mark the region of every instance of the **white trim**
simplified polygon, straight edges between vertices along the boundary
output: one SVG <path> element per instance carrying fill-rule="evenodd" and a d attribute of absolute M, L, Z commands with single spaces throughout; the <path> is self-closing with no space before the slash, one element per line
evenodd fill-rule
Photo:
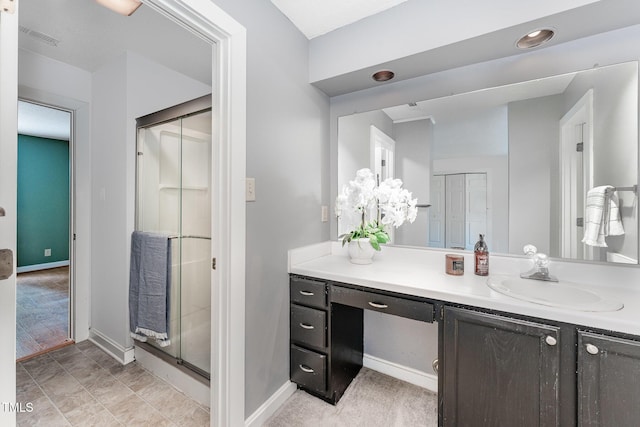
<path fill-rule="evenodd" d="M 435 393 L 438 393 L 438 380 L 437 376 L 405 366 L 367 354 L 363 354 L 363 366 L 395 378 L 429 390 Z"/>
<path fill-rule="evenodd" d="M 17 145 L 18 33 L 19 4 L 16 4 L 15 15 L 0 11 L 0 205 L 5 211 L 5 216 L 0 217 L 0 248 L 13 250 L 15 267 L 15 262 L 17 219 L 17 189 L 16 174 Z M 16 403 L 16 308 L 16 286 L 15 273 L 8 278 L 0 281 L 0 379 L 0 402 Z M 16 425 L 16 412 L 1 410 L 0 415 L 0 425 L 10 427 Z"/>
<path fill-rule="evenodd" d="M 21 273 L 30 272 L 49 269 L 67 266 L 71 265 L 68 259 L 64 261 L 53 262 L 49 263 L 37 264 L 27 266 L 17 267 L 16 273 Z"/>
<path fill-rule="evenodd" d="M 296 390 L 297 388 L 296 384 L 289 381 L 287 381 L 273 394 L 251 415 L 245 420 L 245 427 L 260 427 L 274 414 Z"/>
<path fill-rule="evenodd" d="M 117 343 L 103 333 L 96 329 L 92 328 L 90 332 L 89 340 L 120 362 L 120 363 L 125 364 L 131 363 L 135 360 L 133 347 L 128 347 L 126 348 Z"/>
<path fill-rule="evenodd" d="M 176 367 L 140 347 L 134 347 L 134 353 L 136 362 L 142 367 L 171 384 L 171 385 L 199 403 L 206 406 L 210 406 L 211 395 L 209 386 L 201 382 L 186 374 Z"/>
<path fill-rule="evenodd" d="M 593 171 L 593 89 L 589 89 L 571 108 L 559 121 L 559 157 L 560 179 L 560 212 L 561 216 L 560 231 L 560 255 L 564 258 L 594 260 L 594 251 L 592 247 L 579 242 L 581 238 L 574 221 L 580 212 L 584 213 L 587 191 L 593 187 L 594 178 Z M 587 128 L 582 141 L 583 145 L 582 158 L 582 188 L 573 188 L 574 181 L 571 177 L 577 167 L 575 153 L 575 139 L 567 139 L 567 127 L 582 112 L 587 116 L 586 123 Z M 577 205 L 577 192 L 582 194 L 582 206 Z"/>
<path fill-rule="evenodd" d="M 216 270 L 212 270 L 211 321 L 212 327 L 211 354 L 211 425 L 222 426 L 241 425 L 244 421 L 245 375 L 245 247 L 246 223 L 245 219 L 246 133 L 246 29 L 210 0 L 144 0 L 145 4 L 197 32 L 205 38 L 213 42 L 213 139 L 212 232 L 217 238 L 212 240 L 212 255 L 217 261 Z"/>

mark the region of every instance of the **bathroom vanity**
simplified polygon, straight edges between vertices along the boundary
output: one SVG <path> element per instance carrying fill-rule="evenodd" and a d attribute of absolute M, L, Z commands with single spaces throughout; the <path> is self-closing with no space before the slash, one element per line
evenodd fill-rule
<path fill-rule="evenodd" d="M 640 292 L 622 284 L 632 284 L 628 277 L 638 277 L 635 269 L 621 269 L 609 276 L 619 284 L 607 286 L 591 283 L 583 286 L 609 298 L 624 301 L 625 308 L 615 311 L 582 311 L 531 303 L 503 295 L 486 286 L 486 279 L 467 271 L 464 276 L 445 275 L 445 251 L 387 247 L 370 266 L 352 265 L 337 241 L 324 243 L 291 251 L 289 255 L 291 318 L 291 380 L 307 391 L 331 403 L 336 404 L 362 365 L 363 343 L 363 310 L 373 310 L 425 322 L 438 322 L 438 360 L 439 426 L 483 425 L 506 426 L 636 426 L 640 415 L 640 321 Z M 528 266 L 526 258 L 493 256 L 491 260 L 492 271 L 515 277 Z M 589 266 L 574 263 L 560 269 L 579 278 L 578 270 L 589 270 Z"/>

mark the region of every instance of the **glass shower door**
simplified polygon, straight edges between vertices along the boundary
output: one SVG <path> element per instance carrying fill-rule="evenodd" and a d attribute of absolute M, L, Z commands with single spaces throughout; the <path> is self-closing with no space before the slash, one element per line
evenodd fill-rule
<path fill-rule="evenodd" d="M 183 115 L 175 119 L 138 128 L 137 199 L 137 230 L 164 233 L 170 235 L 171 245 L 172 267 L 169 316 L 170 324 L 169 332 L 170 346 L 160 347 L 150 340 L 150 344 L 206 377 L 210 374 L 211 310 L 211 184 L 211 110 Z"/>
<path fill-rule="evenodd" d="M 211 110 L 182 118 L 182 155 L 183 163 L 182 186 L 182 234 L 181 243 L 182 265 L 181 326 L 180 355 L 183 360 L 208 373 L 210 369 L 211 315 L 211 184 Z"/>

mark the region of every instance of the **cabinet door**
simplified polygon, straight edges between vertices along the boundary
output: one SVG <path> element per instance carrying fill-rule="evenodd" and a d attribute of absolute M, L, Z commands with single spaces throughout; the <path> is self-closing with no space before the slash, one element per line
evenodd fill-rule
<path fill-rule="evenodd" d="M 584 332 L 579 332 L 578 343 L 578 418 L 580 427 L 589 427 L 594 426 L 637 427 L 640 423 L 640 342 L 627 340 Z"/>
<path fill-rule="evenodd" d="M 446 307 L 444 314 L 444 351 L 441 363 L 444 377 L 442 383 L 443 426 L 461 427 L 470 426 L 518 427 L 538 426 L 559 426 L 559 397 L 560 339 L 559 328 L 540 324 L 457 308 Z"/>

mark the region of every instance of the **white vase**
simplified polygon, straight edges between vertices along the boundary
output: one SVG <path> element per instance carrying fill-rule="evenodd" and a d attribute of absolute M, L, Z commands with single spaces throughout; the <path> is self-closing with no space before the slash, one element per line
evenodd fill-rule
<path fill-rule="evenodd" d="M 349 242 L 348 251 L 350 257 L 350 261 L 355 264 L 363 265 L 372 263 L 372 259 L 375 252 L 375 250 L 370 243 L 369 238 L 359 238 L 361 239 L 356 239 Z"/>

